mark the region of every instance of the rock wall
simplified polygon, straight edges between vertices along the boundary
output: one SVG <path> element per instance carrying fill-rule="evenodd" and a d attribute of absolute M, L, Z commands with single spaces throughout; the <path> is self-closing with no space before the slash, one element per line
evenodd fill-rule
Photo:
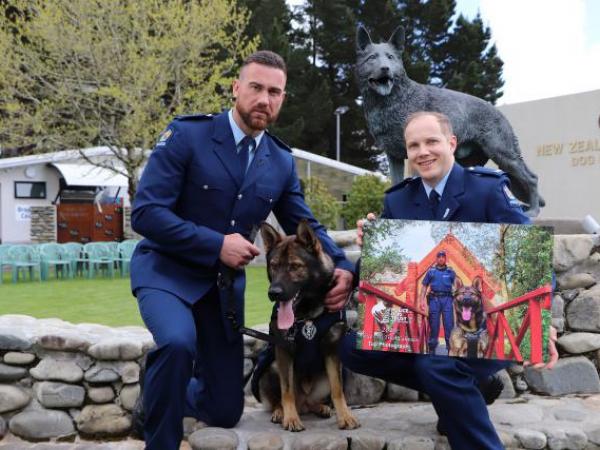
<path fill-rule="evenodd" d="M 148 331 L 139 327 L 112 328 L 91 324 L 74 325 L 57 319 L 36 319 L 26 316 L 0 315 L 0 438 L 7 432 L 27 440 L 72 440 L 77 437 L 106 439 L 124 437 L 131 433 L 131 413 L 140 394 L 140 368 L 145 354 L 154 344 Z M 559 332 L 558 348 L 562 358 L 552 371 L 538 371 L 517 365 L 502 374 L 505 383 L 504 398 L 532 393 L 556 396 L 571 394 L 590 394 L 600 392 L 598 369 L 600 365 L 600 236 L 582 235 L 556 236 L 554 266 L 557 276 L 557 285 L 553 305 L 553 322 Z M 416 401 L 421 397 L 417 392 L 376 379 L 350 373 L 346 380 L 345 389 L 349 405 L 370 405 L 380 402 Z M 264 343 L 245 336 L 245 373 L 251 372 Z M 335 237 L 351 252 L 353 243 L 346 233 Z M 247 404 L 254 405 L 254 400 L 248 395 Z M 193 431 L 194 424 L 188 425 L 185 430 Z"/>

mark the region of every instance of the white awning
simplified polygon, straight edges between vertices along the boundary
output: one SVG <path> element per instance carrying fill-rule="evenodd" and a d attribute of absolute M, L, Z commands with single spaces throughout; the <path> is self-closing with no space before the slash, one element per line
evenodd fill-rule
<path fill-rule="evenodd" d="M 67 186 L 94 186 L 107 187 L 111 186 L 124 187 L 128 187 L 128 180 L 124 175 L 116 173 L 110 170 L 90 164 L 68 163 L 51 163 L 51 165 L 58 169 L 61 174 L 65 179 Z"/>

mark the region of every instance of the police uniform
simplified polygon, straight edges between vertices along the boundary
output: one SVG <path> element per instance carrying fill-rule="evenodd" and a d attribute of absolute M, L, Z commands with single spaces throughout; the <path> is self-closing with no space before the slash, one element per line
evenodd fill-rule
<path fill-rule="evenodd" d="M 272 210 L 286 233 L 294 234 L 300 219 L 307 219 L 337 267 L 349 270 L 354 269 L 313 216 L 304 201 L 290 148 L 266 132 L 261 136 L 246 171 L 241 170 L 238 156 L 239 130 L 228 112 L 214 116 L 198 115 L 178 117 L 163 133 L 149 159 L 139 184 L 132 211 L 132 228 L 145 237 L 136 248 L 131 263 L 131 283 L 143 319 L 158 346 L 148 354 L 144 390 L 145 431 L 146 449 L 178 449 L 183 434 L 182 421 L 185 413 L 214 426 L 231 427 L 237 423 L 243 411 L 243 344 L 241 336 L 223 314 L 229 307 L 231 291 L 217 288 L 217 277 L 222 268 L 219 257 L 225 234 L 239 233 L 247 238 Z M 233 284 L 233 295 L 238 322 L 243 322 L 243 297 L 245 286 L 245 273 L 237 271 Z"/>
<path fill-rule="evenodd" d="M 459 450 L 498 450 L 504 448 L 490 420 L 486 406 L 477 384 L 508 365 L 505 361 L 454 358 L 443 356 L 408 354 L 356 350 L 356 333 L 348 333 L 342 343 L 340 353 L 343 364 L 353 371 L 380 378 L 424 392 L 430 397 L 452 448 Z M 389 189 L 385 197 L 382 218 L 417 220 L 438 220 L 472 222 L 527 224 L 529 220 L 510 191 L 508 177 L 501 171 L 478 167 L 465 169 L 455 163 L 450 172 L 438 207 L 434 209 L 431 205 L 420 177 L 409 178 Z"/>
<path fill-rule="evenodd" d="M 434 354 L 438 343 L 440 320 L 443 319 L 446 349 L 449 349 L 449 342 L 451 330 L 454 326 L 452 288 L 456 275 L 454 270 L 445 265 L 441 266 L 436 265 L 430 268 L 423 279 L 422 284 L 424 289 L 430 288 L 428 295 L 428 307 L 429 313 L 428 317 L 430 329 L 429 348 L 429 352 Z M 436 256 L 441 256 L 441 252 Z"/>

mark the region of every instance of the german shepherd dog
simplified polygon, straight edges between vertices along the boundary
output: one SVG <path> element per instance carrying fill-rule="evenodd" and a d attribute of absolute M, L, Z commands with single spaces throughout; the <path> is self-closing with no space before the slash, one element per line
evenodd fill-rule
<path fill-rule="evenodd" d="M 275 360 L 258 379 L 258 388 L 260 400 L 267 403 L 272 412 L 271 420 L 275 423 L 281 423 L 283 428 L 290 431 L 302 431 L 304 427 L 298 413 L 312 412 L 321 417 L 330 417 L 333 411 L 325 402 L 330 394 L 336 412 L 339 429 L 353 429 L 359 427 L 359 423 L 350 412 L 344 395 L 341 374 L 341 364 L 337 354 L 338 343 L 345 332 L 344 313 L 327 313 L 323 301 L 332 284 L 334 268 L 332 260 L 322 249 L 321 243 L 308 223 L 304 220 L 298 226 L 296 235 L 284 236 L 267 223 L 262 223 L 261 232 L 266 253 L 268 276 L 270 285 L 268 293 L 270 300 L 276 303 L 269 327 L 270 334 L 279 337 L 279 341 L 294 341 L 290 346 L 275 345 Z M 305 356 L 300 352 L 311 347 L 320 361 L 308 363 L 311 370 L 303 370 L 300 363 Z M 321 331 L 317 325 L 322 315 L 326 317 L 330 325 Z M 299 335 L 304 341 L 311 340 L 311 344 L 297 344 Z"/>
<path fill-rule="evenodd" d="M 455 324 L 450 337 L 450 347 L 449 356 L 456 356 L 474 358 L 482 358 L 487 348 L 489 339 L 485 324 L 485 319 L 482 295 L 482 279 L 479 277 L 475 277 L 471 286 L 465 286 L 459 278 L 456 278 L 453 304 L 455 317 Z"/>

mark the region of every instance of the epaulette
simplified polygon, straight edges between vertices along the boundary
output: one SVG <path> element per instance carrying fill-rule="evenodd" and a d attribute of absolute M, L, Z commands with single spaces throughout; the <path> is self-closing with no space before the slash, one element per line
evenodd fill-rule
<path fill-rule="evenodd" d="M 384 192 L 386 193 L 390 193 L 400 189 L 413 182 L 421 179 L 420 177 L 416 176 L 414 177 L 410 177 L 405 179 L 399 183 L 391 187 Z"/>
<path fill-rule="evenodd" d="M 274 140 L 277 145 L 283 149 L 291 153 L 292 153 L 292 148 L 280 139 L 274 135 L 272 134 L 267 130 L 265 130 L 265 132 L 270 138 Z"/>
<path fill-rule="evenodd" d="M 506 173 L 499 169 L 493 169 L 485 167 L 479 166 L 472 166 L 465 169 L 468 173 L 471 173 L 475 175 L 484 176 L 502 177 Z"/>
<path fill-rule="evenodd" d="M 186 121 L 187 120 L 205 120 L 212 119 L 214 116 L 211 114 L 191 114 L 187 115 L 180 115 L 176 116 L 174 120 Z"/>

